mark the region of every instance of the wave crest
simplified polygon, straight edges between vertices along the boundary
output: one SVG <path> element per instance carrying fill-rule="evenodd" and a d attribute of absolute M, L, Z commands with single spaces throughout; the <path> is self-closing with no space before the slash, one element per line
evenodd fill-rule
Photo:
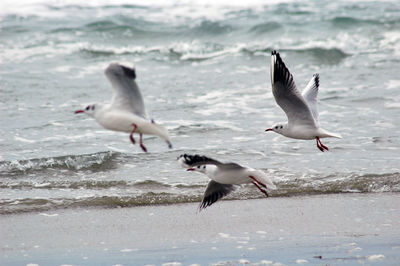
<path fill-rule="evenodd" d="M 117 180 L 106 181 L 84 180 L 68 183 L 49 183 L 37 185 L 21 182 L 19 189 L 45 189 L 66 188 L 74 190 L 79 190 L 83 188 L 97 191 L 97 195 L 66 198 L 29 198 L 0 201 L 0 214 L 55 210 L 53 209 L 104 207 L 102 208 L 130 207 L 150 205 L 171 204 L 195 202 L 200 202 L 207 184 L 169 184 L 151 180 L 132 182 Z M 378 193 L 387 192 L 396 193 L 400 192 L 400 173 L 390 173 L 386 174 L 351 174 L 347 176 L 340 176 L 334 175 L 323 177 L 298 178 L 276 182 L 277 189 L 269 192 L 271 197 L 280 197 L 303 196 L 321 194 L 360 193 Z M 266 197 L 256 189 L 253 185 L 249 184 L 242 187 L 226 197 L 227 200 L 236 200 L 260 198 Z M 111 188 L 118 188 L 118 192 L 125 195 L 104 195 L 101 190 L 110 191 Z M 125 191 L 129 191 L 127 196 Z"/>
<path fill-rule="evenodd" d="M 118 156 L 118 153 L 109 151 L 110 152 L 101 152 L 93 154 L 76 155 L 72 155 L 55 157 L 34 159 L 26 160 L 4 161 L 0 162 L 0 176 L 16 175 L 21 174 L 28 174 L 26 173 L 41 171 L 49 169 L 70 170 L 74 170 L 89 169 L 96 171 L 112 168 L 112 162 L 115 157 Z"/>

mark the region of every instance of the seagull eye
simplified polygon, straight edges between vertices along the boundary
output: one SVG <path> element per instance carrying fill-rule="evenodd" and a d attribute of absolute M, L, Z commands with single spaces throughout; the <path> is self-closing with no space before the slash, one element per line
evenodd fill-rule
<path fill-rule="evenodd" d="M 280 126 L 281 130 L 283 127 L 284 126 Z"/>
<path fill-rule="evenodd" d="M 278 129 L 278 126 L 275 126 L 275 129 Z"/>
<path fill-rule="evenodd" d="M 89 110 L 90 106 L 88 106 L 84 109 L 86 110 Z"/>
<path fill-rule="evenodd" d="M 207 168 L 205 167 L 207 166 L 203 166 L 203 169 Z"/>
<path fill-rule="evenodd" d="M 197 168 L 200 168 L 200 166 L 197 166 Z"/>

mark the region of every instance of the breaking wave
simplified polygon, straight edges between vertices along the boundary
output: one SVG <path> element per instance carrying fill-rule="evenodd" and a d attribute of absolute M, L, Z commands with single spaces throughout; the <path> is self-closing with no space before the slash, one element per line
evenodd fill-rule
<path fill-rule="evenodd" d="M 24 174 L 28 174 L 34 172 L 46 171 L 50 169 L 67 170 L 74 170 L 89 169 L 95 171 L 109 169 L 113 167 L 113 161 L 121 154 L 114 152 L 101 152 L 93 154 L 73 155 L 54 157 L 25 160 L 3 161 L 0 162 L 0 177 L 14 176 Z"/>
<path fill-rule="evenodd" d="M 235 56 L 240 55 L 244 56 L 248 55 L 255 56 L 260 55 L 264 56 L 269 55 L 274 48 L 268 46 L 264 47 L 239 44 L 233 45 L 224 45 L 210 42 L 206 43 L 192 42 L 187 43 L 177 43 L 166 46 L 147 46 L 117 47 L 104 47 L 93 45 L 84 45 L 79 48 L 79 52 L 87 54 L 96 57 L 101 57 L 119 55 L 148 55 L 170 61 L 186 61 L 190 62 L 201 61 L 227 56 Z M 297 48 L 281 48 L 280 51 L 300 54 L 305 55 L 317 60 L 334 64 L 339 62 L 351 54 L 339 48 L 333 48 L 317 47 L 319 46 L 304 48 L 300 46 Z"/>
<path fill-rule="evenodd" d="M 207 183 L 195 184 L 171 184 L 150 180 L 131 182 L 120 180 L 109 181 L 85 180 L 70 182 L 57 180 L 41 184 L 30 183 L 26 181 L 16 184 L 2 184 L 1 189 L 42 190 L 67 189 L 71 191 L 78 190 L 96 191 L 97 192 L 88 196 L 51 198 L 24 198 L 4 200 L 0 201 L 0 214 L 44 211 L 71 208 L 99 208 L 133 207 L 140 206 L 200 202 Z M 384 174 L 351 174 L 344 176 L 329 175 L 331 176 L 306 178 L 300 177 L 276 182 L 277 189 L 269 192 L 270 197 L 286 197 L 322 194 L 355 193 L 367 193 L 400 192 L 400 172 Z M 234 200 L 264 198 L 263 194 L 259 193 L 255 187 L 250 184 L 243 186 L 228 196 L 226 200 Z M 118 190 L 113 194 L 100 193 L 103 191 Z"/>

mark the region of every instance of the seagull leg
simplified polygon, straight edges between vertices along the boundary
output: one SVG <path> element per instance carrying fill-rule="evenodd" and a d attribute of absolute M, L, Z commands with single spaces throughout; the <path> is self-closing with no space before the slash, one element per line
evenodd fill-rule
<path fill-rule="evenodd" d="M 328 152 L 329 150 L 329 148 L 323 144 L 322 144 L 321 140 L 320 143 L 321 147 L 327 150 Z"/>
<path fill-rule="evenodd" d="M 324 149 L 320 146 L 319 139 L 320 138 L 316 137 L 316 141 L 318 149 L 322 152 L 324 152 Z"/>
<path fill-rule="evenodd" d="M 137 125 L 136 124 L 132 124 L 133 128 L 132 132 L 130 134 L 130 139 L 133 144 L 135 144 L 135 138 L 134 140 L 133 135 L 137 128 Z"/>
<path fill-rule="evenodd" d="M 260 187 L 258 183 L 254 181 L 251 182 L 260 190 L 260 191 L 266 195 L 266 197 L 270 197 L 269 196 L 267 192 L 264 188 Z"/>
<path fill-rule="evenodd" d="M 266 190 L 264 188 L 268 188 L 267 187 L 267 186 L 258 180 L 253 176 L 249 176 L 249 178 L 253 179 L 252 183 L 263 193 L 267 196 L 265 197 L 269 197 L 269 196 Z M 263 188 L 261 187 L 265 187 Z"/>
<path fill-rule="evenodd" d="M 325 150 L 329 151 L 329 148 L 323 144 L 322 143 L 319 137 L 316 137 L 317 145 L 318 149 L 319 148 L 323 153 L 324 151 Z"/>
<path fill-rule="evenodd" d="M 140 146 L 144 152 L 147 152 L 147 148 L 143 145 L 142 134 L 141 132 L 140 134 Z"/>
<path fill-rule="evenodd" d="M 264 187 L 265 188 L 266 188 L 268 187 L 253 176 L 249 176 L 249 178 L 253 179 L 256 183 Z"/>

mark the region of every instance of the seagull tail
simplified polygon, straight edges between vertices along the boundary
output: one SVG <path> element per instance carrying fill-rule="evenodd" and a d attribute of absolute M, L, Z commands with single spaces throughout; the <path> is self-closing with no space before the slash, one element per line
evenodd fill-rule
<path fill-rule="evenodd" d="M 337 138 L 341 139 L 342 137 L 341 135 L 337 133 L 333 133 L 322 129 L 320 129 L 321 134 L 322 133 L 320 137 L 330 137 Z"/>

